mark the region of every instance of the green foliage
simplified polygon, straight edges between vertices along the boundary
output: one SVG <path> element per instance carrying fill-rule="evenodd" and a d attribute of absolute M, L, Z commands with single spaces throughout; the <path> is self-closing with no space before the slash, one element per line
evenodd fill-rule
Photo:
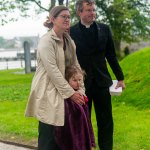
<path fill-rule="evenodd" d="M 43 6 L 43 1 L 39 0 L 38 1 L 36 0 L 3 0 L 5 1 L 0 1 L 0 25 L 5 25 L 5 24 L 10 22 L 11 21 L 17 21 L 19 16 L 24 17 L 30 17 L 30 13 L 32 12 L 28 11 L 33 7 L 34 7 L 35 12 L 38 14 L 44 11 L 48 11 L 47 12 L 54 6 L 58 3 L 59 5 L 63 5 L 65 1 L 67 6 L 68 4 L 68 0 L 64 1 L 65 0 L 49 0 L 49 5 L 45 6 Z M 13 14 L 18 14 L 16 15 L 11 15 Z"/>
<path fill-rule="evenodd" d="M 10 49 L 15 47 L 15 43 L 13 39 L 11 40 L 5 39 L 2 37 L 0 37 L 0 48 L 9 49 Z"/>
<path fill-rule="evenodd" d="M 3 48 L 3 46 L 5 43 L 5 39 L 2 37 L 0 37 L 0 48 Z"/>
<path fill-rule="evenodd" d="M 27 15 L 27 13 L 26 13 L 29 9 L 29 3 L 27 2 L 22 3 L 21 1 L 17 0 L 4 0 L 0 2 L 0 25 L 3 25 L 9 22 L 10 21 L 15 21 L 19 18 L 18 17 L 17 15 L 12 15 L 15 13 L 19 14 L 24 17 L 28 16 Z"/>
<path fill-rule="evenodd" d="M 72 18 L 71 16 L 71 21 L 72 25 L 75 24 L 78 20 L 76 13 L 75 6 L 75 1 L 71 1 L 69 4 L 69 6 L 71 14 Z"/>
<path fill-rule="evenodd" d="M 106 0 L 105 1 L 101 0 L 96 0 L 98 8 L 98 13 L 97 11 L 98 17 L 98 19 L 105 23 L 109 24 L 112 30 L 114 37 L 115 45 L 117 50 L 120 50 L 120 47 L 121 41 L 125 41 L 128 43 L 135 41 L 137 41 L 143 39 L 149 39 L 150 37 L 150 10 L 150 2 L 147 0 L 139 1 L 141 0 L 131 0 L 133 1 L 125 0 L 116 0 L 112 1 Z"/>

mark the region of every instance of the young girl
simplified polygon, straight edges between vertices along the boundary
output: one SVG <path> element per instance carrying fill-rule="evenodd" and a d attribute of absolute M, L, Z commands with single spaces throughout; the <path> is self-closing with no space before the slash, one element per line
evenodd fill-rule
<path fill-rule="evenodd" d="M 65 122 L 64 126 L 56 127 L 55 128 L 55 134 L 56 142 L 60 149 L 61 150 L 92 150 L 92 147 L 95 147 L 95 143 L 93 131 L 91 123 L 89 117 L 89 115 L 87 103 L 88 99 L 83 93 L 83 97 L 85 101 L 85 104 L 82 104 L 82 105 L 70 100 L 70 98 L 66 99 L 65 100 Z M 65 75 L 66 79 L 72 88 L 76 91 L 80 91 L 84 73 L 77 67 L 75 66 L 69 66 L 71 67 L 67 67 L 66 70 Z"/>

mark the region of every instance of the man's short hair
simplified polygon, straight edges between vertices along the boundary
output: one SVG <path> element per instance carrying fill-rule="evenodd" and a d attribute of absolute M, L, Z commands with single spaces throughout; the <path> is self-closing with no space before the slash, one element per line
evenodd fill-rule
<path fill-rule="evenodd" d="M 94 4 L 95 4 L 95 0 L 78 0 L 76 3 L 76 12 L 80 11 L 81 13 L 83 10 L 83 3 L 88 3 L 89 5 Z"/>

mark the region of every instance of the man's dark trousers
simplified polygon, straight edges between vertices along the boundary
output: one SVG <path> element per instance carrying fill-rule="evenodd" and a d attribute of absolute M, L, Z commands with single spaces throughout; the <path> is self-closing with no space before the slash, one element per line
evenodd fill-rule
<path fill-rule="evenodd" d="M 112 112 L 111 97 L 109 92 L 109 88 L 102 88 L 97 86 L 96 82 L 92 82 L 94 83 L 90 86 L 90 88 L 86 90 L 86 95 L 88 96 L 89 100 L 89 109 L 91 114 L 92 100 L 94 105 L 96 115 L 98 131 L 98 143 L 100 150 L 112 150 L 113 144 L 113 123 Z"/>

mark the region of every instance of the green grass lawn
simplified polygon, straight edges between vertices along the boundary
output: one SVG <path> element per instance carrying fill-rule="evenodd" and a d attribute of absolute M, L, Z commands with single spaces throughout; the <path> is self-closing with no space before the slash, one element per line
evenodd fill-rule
<path fill-rule="evenodd" d="M 146 48 L 144 49 L 132 54 L 125 58 L 120 63 L 122 67 L 125 74 L 125 82 L 127 87 L 123 93 L 119 96 L 113 96 L 112 99 L 113 106 L 114 126 L 114 150 L 150 150 L 150 127 L 149 129 L 150 121 L 150 93 L 149 95 L 150 87 L 150 48 Z M 25 118 L 24 114 L 31 83 L 33 74 L 23 74 L 15 73 L 22 70 L 8 70 L 6 71 L 0 71 L 0 139 L 22 143 L 34 146 L 36 146 L 38 136 L 37 131 L 38 121 L 33 118 Z M 96 139 L 97 141 L 97 131 L 94 110 L 93 108 L 92 115 L 92 122 L 95 134 Z"/>
<path fill-rule="evenodd" d="M 119 105 L 117 103 L 117 107 L 113 102 L 113 107 L 114 125 L 114 150 L 150 150 L 150 127 L 149 129 L 150 121 L 150 111 L 140 111 L 138 110 L 134 107 L 126 106 L 124 103 Z M 95 135 L 96 136 L 97 131 L 95 118 L 94 114 L 92 119 Z"/>

